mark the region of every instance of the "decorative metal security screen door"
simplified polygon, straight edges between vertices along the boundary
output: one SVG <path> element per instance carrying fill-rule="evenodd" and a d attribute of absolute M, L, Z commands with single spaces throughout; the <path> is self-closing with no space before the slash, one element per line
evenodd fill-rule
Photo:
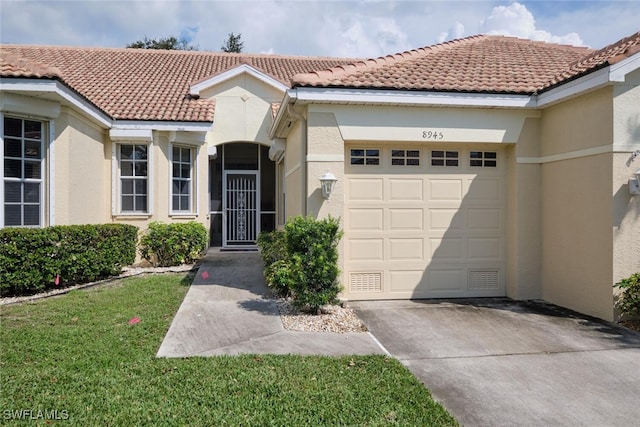
<path fill-rule="evenodd" d="M 225 214 L 225 223 L 223 239 L 224 246 L 244 246 L 255 245 L 258 232 L 258 220 L 259 216 L 258 207 L 258 172 L 250 172 L 248 171 L 236 172 L 225 171 L 225 194 L 223 210 Z"/>

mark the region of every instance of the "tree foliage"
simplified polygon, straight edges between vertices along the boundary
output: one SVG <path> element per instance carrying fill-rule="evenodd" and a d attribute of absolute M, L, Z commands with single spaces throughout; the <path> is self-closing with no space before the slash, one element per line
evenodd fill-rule
<path fill-rule="evenodd" d="M 222 51 L 228 53 L 241 53 L 243 48 L 243 43 L 241 40 L 241 33 L 236 35 L 233 33 L 229 33 L 227 38 L 224 43 L 221 47 Z"/>
<path fill-rule="evenodd" d="M 173 50 L 186 50 L 190 51 L 197 50 L 197 46 L 191 44 L 184 38 L 178 39 L 174 36 L 170 36 L 157 39 L 151 39 L 145 36 L 143 40 L 139 40 L 129 44 L 126 46 L 127 48 L 150 49 Z"/>

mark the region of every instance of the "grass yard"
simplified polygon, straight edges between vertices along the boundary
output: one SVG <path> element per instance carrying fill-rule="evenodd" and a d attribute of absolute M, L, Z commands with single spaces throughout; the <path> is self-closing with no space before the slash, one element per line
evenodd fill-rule
<path fill-rule="evenodd" d="M 188 288 L 190 276 L 170 274 L 131 278 L 100 287 L 73 291 L 69 294 L 32 303 L 1 307 L 0 319 L 0 424 L 24 424 L 25 419 L 40 425 L 116 426 L 161 425 L 217 426 L 222 425 L 423 425 L 457 425 L 456 421 L 438 404 L 432 400 L 427 390 L 395 359 L 379 356 L 333 358 L 301 356 L 259 356 L 157 359 L 155 354 Z"/>

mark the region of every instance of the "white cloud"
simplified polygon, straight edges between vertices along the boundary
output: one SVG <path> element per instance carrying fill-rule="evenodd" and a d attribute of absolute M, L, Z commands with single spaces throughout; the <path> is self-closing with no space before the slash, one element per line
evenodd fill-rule
<path fill-rule="evenodd" d="M 145 37 L 184 36 L 201 49 L 218 51 L 229 33 L 241 33 L 245 52 L 272 52 L 285 55 L 375 57 L 480 33 L 503 34 L 562 43 L 583 44 L 583 40 L 597 48 L 637 31 L 637 18 L 640 14 L 640 0 L 605 2 L 556 0 L 553 5 L 523 1 L 507 3 L 501 0 L 468 1 L 368 0 L 303 0 L 71 0 L 36 0 L 22 1 L 0 0 L 0 42 L 7 43 L 120 47 Z"/>
<path fill-rule="evenodd" d="M 456 21 L 454 25 L 447 30 L 449 31 L 441 32 L 437 39 L 438 43 L 442 43 L 449 40 L 460 38 L 465 36 L 465 27 L 460 21 Z"/>
<path fill-rule="evenodd" d="M 523 5 L 517 2 L 515 2 L 508 6 L 497 6 L 493 8 L 490 14 L 483 22 L 483 32 L 487 34 L 512 36 L 539 41 L 576 45 L 584 45 L 583 41 L 577 33 L 571 32 L 564 35 L 554 35 L 548 31 L 537 29 L 535 20 L 533 14 Z"/>
<path fill-rule="evenodd" d="M 408 36 L 393 19 L 357 15 L 345 18 L 325 17 L 321 27 L 314 37 L 315 42 L 332 56 L 359 57 L 376 57 L 409 49 Z"/>

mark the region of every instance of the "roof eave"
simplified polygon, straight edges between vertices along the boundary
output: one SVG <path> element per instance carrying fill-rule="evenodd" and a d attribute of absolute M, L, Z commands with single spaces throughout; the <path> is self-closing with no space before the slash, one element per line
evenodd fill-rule
<path fill-rule="evenodd" d="M 111 127 L 112 118 L 72 88 L 56 78 L 35 78 L 13 77 L 0 77 L 0 91 L 12 91 L 22 93 L 49 93 L 55 95 L 82 112 L 95 121 L 107 128 Z"/>
<path fill-rule="evenodd" d="M 295 90 L 287 90 L 284 96 L 277 113 L 268 132 L 269 139 L 284 138 L 291 126 L 295 121 L 297 119 L 290 117 L 288 105 L 296 103 L 297 95 Z"/>
<path fill-rule="evenodd" d="M 531 108 L 536 106 L 531 93 L 503 93 L 444 91 L 398 90 L 387 89 L 334 87 L 330 88 L 306 87 L 297 87 L 290 92 L 295 91 L 297 103 L 315 103 L 356 104 L 408 106 L 435 106 L 468 107 L 511 108 Z"/>
<path fill-rule="evenodd" d="M 537 95 L 537 107 L 545 107 L 590 91 L 598 89 L 617 82 L 624 82 L 628 74 L 636 70 L 640 69 L 640 52 L 629 57 L 612 65 L 605 63 L 601 66 L 593 69 L 588 72 L 546 88 Z"/>
<path fill-rule="evenodd" d="M 269 75 L 247 64 L 242 64 L 195 83 L 191 85 L 189 92 L 190 95 L 199 97 L 201 92 L 209 88 L 231 79 L 237 76 L 245 73 L 252 76 L 258 80 L 280 91 L 284 91 L 288 89 L 288 87 L 280 81 Z"/>

